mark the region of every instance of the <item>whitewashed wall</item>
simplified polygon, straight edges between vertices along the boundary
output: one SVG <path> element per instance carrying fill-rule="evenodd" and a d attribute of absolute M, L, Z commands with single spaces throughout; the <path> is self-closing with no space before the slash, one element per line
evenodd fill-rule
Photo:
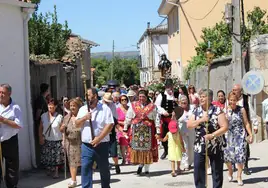
<path fill-rule="evenodd" d="M 160 60 L 161 57 L 159 57 L 163 54 L 166 54 L 168 59 L 168 36 L 166 35 L 154 35 L 152 38 L 153 48 L 153 52 L 154 56 L 153 61 L 154 59 L 154 68 L 158 68 L 158 64 Z"/>
<path fill-rule="evenodd" d="M 21 7 L 18 6 L 5 4 L 0 2 L 0 49 L 0 83 L 9 83 L 12 87 L 13 90 L 12 95 L 13 100 L 20 105 L 21 109 L 23 113 L 23 123 L 24 127 L 20 130 L 19 137 L 19 144 L 20 166 L 21 170 L 29 169 L 32 167 L 31 144 L 35 142 L 30 139 L 30 129 L 33 129 L 33 125 L 32 120 L 28 118 L 32 115 L 31 109 L 28 109 L 30 101 L 29 102 L 30 93 L 28 89 L 28 83 L 25 82 L 29 79 L 29 70 L 26 70 L 27 65 L 24 64 L 29 62 L 25 62 L 25 48 L 24 41 L 25 35 L 23 23 L 23 16 L 21 11 Z"/>

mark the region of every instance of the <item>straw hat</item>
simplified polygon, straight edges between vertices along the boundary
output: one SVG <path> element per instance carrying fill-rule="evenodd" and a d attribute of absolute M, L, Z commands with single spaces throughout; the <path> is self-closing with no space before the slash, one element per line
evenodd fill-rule
<path fill-rule="evenodd" d="M 133 90 L 129 90 L 127 94 L 128 97 L 135 96 L 136 94 Z"/>
<path fill-rule="evenodd" d="M 109 92 L 105 92 L 103 96 L 103 100 L 106 102 L 110 103 L 113 102 L 112 99 L 112 94 Z"/>

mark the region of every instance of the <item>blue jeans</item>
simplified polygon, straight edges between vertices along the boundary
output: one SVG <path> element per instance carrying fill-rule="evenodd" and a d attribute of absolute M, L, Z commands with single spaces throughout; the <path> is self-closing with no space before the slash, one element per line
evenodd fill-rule
<path fill-rule="evenodd" d="M 100 171 L 101 183 L 101 187 L 104 188 L 110 188 L 110 173 L 108 157 L 109 157 L 109 142 L 103 142 L 105 143 L 101 143 L 95 148 L 94 148 L 89 144 L 82 143 L 81 150 L 81 172 L 82 184 L 82 188 L 93 188 L 92 172 L 92 168 L 94 161 L 96 161 L 99 169 Z"/>
<path fill-rule="evenodd" d="M 209 155 L 210 164 L 212 171 L 213 188 L 222 188 L 223 182 L 223 152 L 218 152 L 217 154 L 213 154 Z M 194 175 L 195 187 L 198 188 L 205 188 L 206 175 L 205 160 L 205 155 L 194 152 Z"/>

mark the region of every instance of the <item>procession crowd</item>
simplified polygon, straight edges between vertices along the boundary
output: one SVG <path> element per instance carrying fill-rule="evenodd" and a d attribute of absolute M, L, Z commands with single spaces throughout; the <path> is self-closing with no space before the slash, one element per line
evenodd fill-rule
<path fill-rule="evenodd" d="M 191 85 L 187 87 L 183 85 L 175 89 L 172 79 L 166 79 L 164 91 L 151 91 L 144 87 L 133 85 L 127 90 L 118 88 L 118 85 L 110 83 L 104 91 L 97 88 L 91 88 L 87 90 L 87 97 L 85 101 L 78 97 L 74 98 L 63 97 L 60 102 L 50 97 L 49 84 L 40 84 L 40 96 L 35 102 L 35 124 L 36 144 L 40 146 L 37 150 L 41 166 L 47 170 L 47 175 L 55 178 L 59 178 L 59 169 L 67 162 L 71 176 L 71 180 L 67 187 L 77 187 L 76 175 L 81 166 L 82 188 L 93 188 L 92 175 L 97 169 L 100 173 L 102 188 L 110 188 L 110 171 L 109 156 L 113 159 L 116 173 L 121 174 L 120 166 L 128 164 L 138 165 L 137 175 L 143 173 L 150 176 L 150 165 L 159 161 L 159 146 L 161 142 L 164 152 L 160 157 L 161 161 L 167 158 L 171 163 L 171 176 L 175 177 L 186 171 L 194 168 L 194 183 L 197 188 L 204 188 L 206 184 L 206 173 L 211 173 L 214 188 L 223 188 L 223 167 L 225 162 L 228 169 L 228 180 L 232 182 L 235 168 L 237 171 L 237 179 L 238 185 L 243 186 L 242 171 L 249 176 L 248 162 L 250 151 L 249 144 L 253 143 L 253 133 L 257 133 L 259 123 L 247 95 L 243 94 L 240 84 L 234 85 L 232 90 L 227 96 L 221 89 L 214 98 L 212 90 L 202 89 L 196 91 L 195 87 Z M 18 130 L 23 127 L 20 108 L 11 98 L 11 86 L 3 83 L 0 87 L 0 109 L 1 139 L 3 154 L 6 160 L 6 184 L 8 188 L 13 188 L 17 186 L 19 165 L 18 148 Z M 119 154 L 119 152 L 123 162 L 119 164 Z M 206 161 L 206 148 L 208 155 L 209 161 Z"/>

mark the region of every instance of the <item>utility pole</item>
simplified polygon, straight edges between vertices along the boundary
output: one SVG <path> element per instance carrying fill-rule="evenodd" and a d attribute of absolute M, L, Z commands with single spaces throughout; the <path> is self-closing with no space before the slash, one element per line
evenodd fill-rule
<path fill-rule="evenodd" d="M 238 84 L 241 84 L 242 79 L 243 75 L 243 66 L 242 59 L 241 32 L 241 20 L 240 13 L 241 15 L 240 6 L 240 0 L 232 0 L 233 19 L 232 24 L 232 53 L 233 69 L 233 81 Z"/>
<path fill-rule="evenodd" d="M 113 39 L 112 52 L 112 56 L 111 69 L 111 80 L 113 80 L 113 73 L 114 59 L 114 54 L 115 48 L 114 41 Z"/>

